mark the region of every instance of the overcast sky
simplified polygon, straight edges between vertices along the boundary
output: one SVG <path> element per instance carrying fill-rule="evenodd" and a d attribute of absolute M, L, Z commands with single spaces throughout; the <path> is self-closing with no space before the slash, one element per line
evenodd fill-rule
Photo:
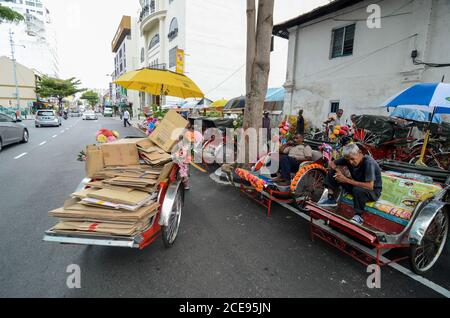
<path fill-rule="evenodd" d="M 138 0 L 44 0 L 45 4 L 51 12 L 57 37 L 61 77 L 66 78 L 74 76 L 82 80 L 84 87 L 93 88 L 107 88 L 109 81 L 107 74 L 111 74 L 114 70 L 113 61 L 113 56 L 111 52 L 111 41 L 116 31 L 122 15 L 136 16 L 140 7 Z M 275 23 L 282 22 L 330 1 L 326 0 L 275 0 L 275 8 L 274 17 Z M 287 42 L 277 45 L 277 52 L 276 65 L 272 65 L 272 68 L 276 67 L 286 69 L 286 59 L 285 54 Z M 271 79 L 271 86 L 281 86 L 284 81 L 283 75 Z M 246 1 L 244 0 L 226 0 L 230 1 Z"/>

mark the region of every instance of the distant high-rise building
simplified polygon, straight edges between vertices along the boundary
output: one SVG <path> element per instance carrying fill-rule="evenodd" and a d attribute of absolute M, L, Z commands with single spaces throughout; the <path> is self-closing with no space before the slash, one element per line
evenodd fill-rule
<path fill-rule="evenodd" d="M 34 69 L 39 73 L 55 77 L 59 76 L 59 66 L 57 48 L 56 35 L 52 23 L 50 12 L 45 6 L 42 0 L 0 0 L 0 5 L 8 7 L 16 11 L 25 17 L 25 21 L 20 23 L 4 23 L 0 24 L 0 37 L 1 41 L 0 50 L 0 56 L 6 56 L 11 57 L 11 50 L 8 39 L 10 31 L 12 31 L 15 48 L 15 57 L 18 62 L 30 68 Z"/>

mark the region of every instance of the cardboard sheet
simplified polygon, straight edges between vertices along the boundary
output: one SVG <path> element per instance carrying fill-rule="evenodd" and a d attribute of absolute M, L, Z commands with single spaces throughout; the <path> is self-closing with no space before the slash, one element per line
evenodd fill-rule
<path fill-rule="evenodd" d="M 140 164 L 139 159 L 138 151 L 135 139 L 122 139 L 117 141 L 109 143 L 103 144 L 101 147 L 103 155 L 105 166 L 117 166 L 138 165 Z"/>
<path fill-rule="evenodd" d="M 179 137 L 183 135 L 183 129 L 187 128 L 188 122 L 183 117 L 174 110 L 170 110 L 166 115 L 164 119 L 160 122 L 154 131 L 150 136 L 149 139 L 166 152 L 170 153 L 174 145 L 179 141 Z"/>

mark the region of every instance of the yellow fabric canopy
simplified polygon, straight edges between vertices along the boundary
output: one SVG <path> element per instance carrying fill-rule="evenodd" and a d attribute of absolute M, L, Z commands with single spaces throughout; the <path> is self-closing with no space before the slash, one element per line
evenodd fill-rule
<path fill-rule="evenodd" d="M 225 107 L 225 106 L 228 102 L 229 101 L 225 99 L 221 99 L 216 101 L 209 107 L 213 108 L 216 108 Z"/>
<path fill-rule="evenodd" d="M 185 99 L 186 98 L 203 98 L 204 94 L 196 84 L 191 79 L 184 75 L 165 70 L 153 69 L 140 69 L 142 70 L 132 71 L 127 73 L 118 78 L 114 83 L 130 90 L 135 90 L 148 93 L 156 96 L 163 95 L 177 97 Z"/>

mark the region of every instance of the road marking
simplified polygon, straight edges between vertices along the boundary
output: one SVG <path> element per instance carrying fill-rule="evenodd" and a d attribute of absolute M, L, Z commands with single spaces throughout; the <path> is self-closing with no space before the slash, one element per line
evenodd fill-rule
<path fill-rule="evenodd" d="M 40 142 L 39 146 L 45 145 L 47 142 L 48 141 L 45 141 L 41 143 Z"/>
<path fill-rule="evenodd" d="M 434 282 L 414 273 L 413 272 L 397 263 L 389 263 L 388 266 L 407 276 L 421 284 L 450 299 L 450 290 L 448 290 Z M 376 258 L 376 252 L 356 242 L 350 238 L 320 223 L 320 221 L 313 222 L 318 226 L 338 237 L 342 240 L 351 245 L 371 255 L 372 257 Z M 310 217 L 297 209 L 285 203 L 281 202 L 275 202 L 287 209 L 306 220 L 306 221 L 310 222 Z M 221 181 L 217 175 L 213 174 L 209 177 L 217 183 L 227 185 L 225 184 L 232 185 L 228 182 Z M 391 262 L 390 260 L 383 256 L 381 256 L 380 260 L 385 263 Z M 265 193 L 261 193 L 267 197 L 269 197 L 269 195 Z M 236 187 L 240 186 L 236 183 L 234 183 Z"/>
<path fill-rule="evenodd" d="M 16 160 L 21 158 L 26 155 L 27 155 L 26 151 L 25 153 L 23 153 L 20 155 L 14 158 Z"/>
<path fill-rule="evenodd" d="M 59 135 L 55 135 L 53 136 L 51 137 L 54 138 L 55 138 Z"/>
<path fill-rule="evenodd" d="M 61 132 L 60 130 L 60 133 L 64 133 L 65 131 L 66 130 L 62 130 Z"/>

